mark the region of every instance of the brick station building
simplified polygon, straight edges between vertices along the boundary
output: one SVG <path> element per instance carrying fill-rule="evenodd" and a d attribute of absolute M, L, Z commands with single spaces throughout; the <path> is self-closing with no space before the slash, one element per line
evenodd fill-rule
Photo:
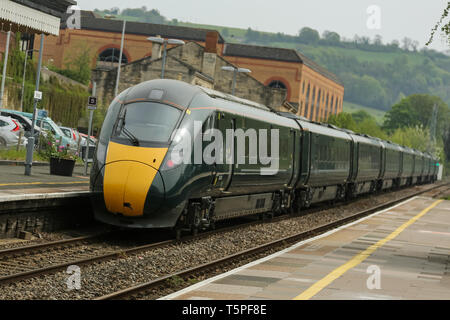
<path fill-rule="evenodd" d="M 268 87 L 285 89 L 290 111 L 316 121 L 324 121 L 332 114 L 339 114 L 343 108 L 344 87 L 341 81 L 333 74 L 296 50 L 249 45 L 225 43 L 222 36 L 217 34 L 215 47 L 216 53 L 234 66 L 251 69 L 251 77 Z M 81 29 L 71 29 L 63 22 L 59 37 L 47 37 L 44 54 L 44 62 L 52 59 L 52 63 L 61 68 L 76 52 L 89 51 L 93 68 L 101 69 L 116 68 L 119 60 L 120 47 L 123 22 L 119 20 L 104 19 L 92 12 L 86 11 L 81 11 Z M 122 63 L 131 63 L 151 56 L 154 44 L 146 39 L 150 36 L 158 36 L 183 40 L 187 42 L 195 42 L 205 48 L 207 35 L 212 30 L 177 26 L 135 22 L 127 22 L 124 50 Z"/>
<path fill-rule="evenodd" d="M 230 62 L 241 67 L 251 69 L 254 77 L 268 86 L 273 87 L 280 87 L 287 90 L 287 101 L 296 106 L 298 115 L 317 121 L 326 120 L 330 114 L 337 114 L 342 112 L 344 91 L 344 87 L 341 81 L 333 74 L 324 68 L 320 66 L 296 50 L 279 48 L 237 44 L 224 44 L 223 56 Z"/>

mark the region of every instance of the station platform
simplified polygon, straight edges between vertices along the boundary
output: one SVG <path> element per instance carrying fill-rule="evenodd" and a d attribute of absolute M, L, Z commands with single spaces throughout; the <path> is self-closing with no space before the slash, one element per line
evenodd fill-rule
<path fill-rule="evenodd" d="M 0 202 L 4 199 L 9 199 L 11 198 L 18 199 L 22 196 L 25 198 L 32 194 L 42 194 L 89 191 L 89 176 L 84 176 L 84 166 L 75 166 L 73 176 L 69 177 L 53 175 L 50 175 L 50 170 L 49 166 L 33 166 L 31 176 L 24 176 L 25 169 L 24 165 L 0 165 Z"/>
<path fill-rule="evenodd" d="M 46 165 L 33 166 L 30 177 L 25 175 L 24 163 L 16 165 L 0 164 L 0 238 L 14 238 L 20 236 L 21 232 L 25 231 L 35 234 L 42 232 L 50 232 L 70 228 L 74 226 L 86 225 L 93 221 L 92 211 L 90 202 L 89 177 L 84 175 L 84 166 L 75 166 L 72 177 L 50 175 L 50 167 Z"/>
<path fill-rule="evenodd" d="M 450 299 L 450 201 L 439 200 L 423 197 L 416 197 L 402 203 L 311 239 L 296 244 L 282 251 L 226 273 L 204 281 L 162 298 L 166 300 L 206 300 L 210 299 L 225 300 L 298 300 L 321 299 L 333 300 L 376 299 L 390 300 L 407 299 Z"/>

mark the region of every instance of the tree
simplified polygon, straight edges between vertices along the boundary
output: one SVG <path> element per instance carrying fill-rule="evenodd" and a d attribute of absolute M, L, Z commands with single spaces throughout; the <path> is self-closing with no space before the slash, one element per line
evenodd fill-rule
<path fill-rule="evenodd" d="M 357 133 L 366 134 L 370 136 L 377 137 L 384 140 L 388 140 L 388 136 L 386 132 L 384 131 L 383 130 L 373 117 L 369 116 L 369 117 L 364 118 L 361 122 L 357 123 L 357 127 L 356 131 Z"/>
<path fill-rule="evenodd" d="M 352 116 L 352 114 L 346 112 L 342 112 L 337 115 L 331 115 L 328 119 L 327 123 L 334 125 L 340 128 L 348 129 L 353 131 L 357 131 L 357 126 Z"/>
<path fill-rule="evenodd" d="M 60 73 L 74 80 L 87 85 L 89 83 L 91 76 L 92 49 L 85 45 L 80 45 L 66 58 L 65 65 L 65 69 L 61 70 L 56 70 Z"/>
<path fill-rule="evenodd" d="M 410 38 L 406 37 L 405 36 L 402 40 L 403 45 L 402 48 L 403 49 L 406 51 L 410 51 L 409 50 L 412 44 L 412 40 Z"/>
<path fill-rule="evenodd" d="M 447 37 L 447 41 L 450 45 L 450 19 L 446 22 L 443 21 L 448 18 L 449 18 L 450 6 L 450 1 L 449 1 L 446 8 L 445 8 L 443 13 L 440 19 L 432 30 L 431 33 L 429 41 L 426 44 L 427 46 L 432 43 L 435 33 L 439 27 L 441 27 L 440 29 L 443 34 Z"/>
<path fill-rule="evenodd" d="M 383 127 L 388 131 L 392 132 L 399 128 L 414 127 L 421 127 L 425 128 L 430 126 L 432 111 L 435 104 L 438 106 L 437 129 L 436 131 L 438 136 L 441 136 L 450 121 L 450 108 L 444 103 L 440 97 L 434 96 L 427 94 L 413 94 L 403 99 L 398 103 L 394 105 L 390 111 L 386 113 Z"/>
<path fill-rule="evenodd" d="M 303 27 L 299 32 L 299 41 L 303 43 L 311 44 L 315 44 L 319 41 L 320 37 L 318 31 L 307 27 Z"/>
<path fill-rule="evenodd" d="M 338 33 L 330 31 L 324 31 L 323 35 L 323 39 L 329 44 L 332 45 L 336 45 L 340 43 L 340 36 Z"/>
<path fill-rule="evenodd" d="M 374 45 L 381 46 L 383 45 L 382 40 L 382 36 L 380 35 L 376 35 L 374 39 Z"/>
<path fill-rule="evenodd" d="M 390 45 L 392 47 L 396 49 L 399 48 L 400 44 L 398 40 L 393 40 Z"/>
<path fill-rule="evenodd" d="M 429 144 L 429 131 L 425 129 L 421 126 L 411 127 L 399 128 L 390 136 L 390 140 L 401 145 L 416 149 L 424 152 L 428 150 Z"/>
<path fill-rule="evenodd" d="M 248 42 L 255 42 L 259 40 L 260 36 L 260 32 L 252 30 L 250 27 L 247 30 L 246 34 L 245 32 L 245 41 Z"/>
<path fill-rule="evenodd" d="M 370 114 L 363 110 L 359 110 L 357 111 L 352 113 L 352 116 L 355 122 L 358 124 L 364 121 L 364 120 L 373 118 Z"/>
<path fill-rule="evenodd" d="M 444 131 L 443 135 L 444 149 L 445 155 L 448 161 L 449 159 L 450 161 L 450 127 L 447 127 Z"/>
<path fill-rule="evenodd" d="M 380 109 L 384 109 L 386 105 L 387 95 L 384 88 L 383 88 L 378 80 L 368 75 L 360 76 L 350 73 L 346 72 L 339 75 L 342 80 L 343 80 L 345 88 L 345 97 L 351 101 L 360 104 Z"/>
<path fill-rule="evenodd" d="M 223 38 L 224 36 L 225 38 L 229 36 L 229 30 L 228 28 L 223 28 L 222 31 Z"/>

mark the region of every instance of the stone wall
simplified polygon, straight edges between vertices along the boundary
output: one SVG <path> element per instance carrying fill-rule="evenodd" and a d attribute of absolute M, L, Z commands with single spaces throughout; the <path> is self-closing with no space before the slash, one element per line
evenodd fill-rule
<path fill-rule="evenodd" d="M 225 59 L 213 53 L 204 52 L 204 47 L 194 42 L 190 42 L 185 45 L 172 48 L 167 51 L 167 56 L 165 70 L 165 78 L 170 79 L 175 79 L 194 84 L 199 84 L 220 91 L 227 93 L 232 93 L 233 76 L 233 72 L 225 71 L 221 69 L 224 66 L 232 66 Z M 273 89 L 265 86 L 260 82 L 248 74 L 238 73 L 237 77 L 235 95 L 239 97 L 257 102 L 266 105 L 275 109 L 280 109 L 286 98 L 286 90 L 280 89 Z M 119 88 L 119 92 L 137 84 L 149 80 L 161 78 L 162 58 L 153 60 L 149 57 L 122 66 Z M 97 82 L 97 95 L 104 105 L 108 105 L 112 101 L 114 93 L 115 83 L 117 75 L 117 69 L 109 70 L 95 69 L 92 75 L 92 81 Z"/>

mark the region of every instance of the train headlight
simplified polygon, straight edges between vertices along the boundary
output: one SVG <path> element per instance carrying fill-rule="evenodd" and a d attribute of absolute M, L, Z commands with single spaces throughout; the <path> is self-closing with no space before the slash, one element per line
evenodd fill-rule
<path fill-rule="evenodd" d="M 186 128 L 181 128 L 174 132 L 172 141 L 172 145 L 167 154 L 161 170 L 170 170 L 175 168 L 179 166 L 184 163 L 190 163 L 191 153 L 191 138 L 189 132 Z"/>
<path fill-rule="evenodd" d="M 175 147 L 170 149 L 166 156 L 166 158 L 161 167 L 161 170 L 171 170 L 176 168 L 183 164 L 184 152 L 183 148 L 179 148 L 180 145 L 176 145 Z"/>

